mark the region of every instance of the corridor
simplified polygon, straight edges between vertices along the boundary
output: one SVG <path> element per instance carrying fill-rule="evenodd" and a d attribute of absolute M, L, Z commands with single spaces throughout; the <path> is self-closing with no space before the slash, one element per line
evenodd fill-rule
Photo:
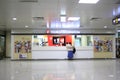
<path fill-rule="evenodd" d="M 9 59 L 3 59 L 5 60 L 0 60 L 0 80 L 120 80 L 120 60 L 118 59 L 100 60 L 44 60 L 26 61 L 12 61 Z"/>

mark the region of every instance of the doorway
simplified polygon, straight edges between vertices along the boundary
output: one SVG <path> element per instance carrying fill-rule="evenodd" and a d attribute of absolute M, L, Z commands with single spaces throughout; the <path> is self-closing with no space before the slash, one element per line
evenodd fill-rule
<path fill-rule="evenodd" d="M 2 59 L 6 56 L 5 53 L 5 36 L 0 36 L 0 59 Z"/>
<path fill-rule="evenodd" d="M 116 58 L 120 58 L 120 38 L 116 38 Z"/>

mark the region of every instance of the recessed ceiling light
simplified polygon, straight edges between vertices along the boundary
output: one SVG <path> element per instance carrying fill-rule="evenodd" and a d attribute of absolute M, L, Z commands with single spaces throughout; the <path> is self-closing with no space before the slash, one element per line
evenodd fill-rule
<path fill-rule="evenodd" d="M 104 28 L 107 28 L 107 26 L 104 26 Z"/>
<path fill-rule="evenodd" d="M 17 20 L 17 18 L 12 18 L 13 20 Z"/>
<path fill-rule="evenodd" d="M 28 28 L 30 26 L 25 26 L 25 28 Z"/>
<path fill-rule="evenodd" d="M 115 76 L 113 75 L 107 75 L 112 78 L 113 77 Z"/>
<path fill-rule="evenodd" d="M 71 21 L 76 21 L 80 19 L 80 17 L 69 17 L 68 20 Z"/>
<path fill-rule="evenodd" d="M 79 3 L 90 4 L 95 4 L 100 0 L 79 0 Z"/>

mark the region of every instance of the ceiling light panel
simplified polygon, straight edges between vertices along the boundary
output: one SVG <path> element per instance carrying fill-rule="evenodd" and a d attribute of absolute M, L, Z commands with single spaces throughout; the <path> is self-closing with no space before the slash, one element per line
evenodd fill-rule
<path fill-rule="evenodd" d="M 14 19 L 14 21 L 18 19 L 16 18 L 12 18 L 13 21 Z"/>
<path fill-rule="evenodd" d="M 79 17 L 70 17 L 69 16 L 68 21 L 77 21 L 81 18 Z"/>
<path fill-rule="evenodd" d="M 90 4 L 95 4 L 100 0 L 79 0 L 79 3 Z"/>
<path fill-rule="evenodd" d="M 38 0 L 20 0 L 20 2 L 38 2 Z"/>

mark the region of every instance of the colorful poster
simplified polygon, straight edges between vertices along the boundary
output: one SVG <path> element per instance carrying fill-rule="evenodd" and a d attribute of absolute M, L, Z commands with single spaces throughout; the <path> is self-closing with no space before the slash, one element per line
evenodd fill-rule
<path fill-rule="evenodd" d="M 110 58 L 114 55 L 112 54 L 113 52 L 113 36 L 107 35 L 97 35 L 93 37 L 94 43 L 94 54 L 95 58 L 99 58 L 97 57 L 102 58 Z"/>
<path fill-rule="evenodd" d="M 31 59 L 31 46 L 32 36 L 30 35 L 15 35 L 14 38 L 14 58 L 17 59 Z"/>

